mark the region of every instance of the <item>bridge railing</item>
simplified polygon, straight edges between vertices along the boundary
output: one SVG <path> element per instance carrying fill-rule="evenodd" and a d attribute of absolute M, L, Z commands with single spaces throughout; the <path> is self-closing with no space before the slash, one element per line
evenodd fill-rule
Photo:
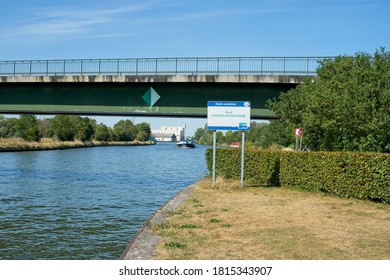
<path fill-rule="evenodd" d="M 316 75 L 316 70 L 319 66 L 321 61 L 334 58 L 330 57 L 203 57 L 201 58 L 141 58 L 119 59 L 81 59 L 59 60 L 30 60 L 0 61 L 0 76 L 48 76 L 95 75 Z"/>

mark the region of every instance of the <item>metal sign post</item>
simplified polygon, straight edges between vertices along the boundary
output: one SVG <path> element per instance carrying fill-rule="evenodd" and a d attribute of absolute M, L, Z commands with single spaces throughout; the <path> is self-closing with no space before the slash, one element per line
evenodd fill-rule
<path fill-rule="evenodd" d="M 216 163 L 216 130 L 214 130 L 213 133 L 213 161 L 212 178 L 212 185 L 214 188 L 215 184 L 215 179 L 216 181 L 215 177 Z"/>
<path fill-rule="evenodd" d="M 300 137 L 300 140 L 299 151 L 302 151 L 302 137 Z"/>
<path fill-rule="evenodd" d="M 298 150 L 301 151 L 302 149 L 302 138 L 304 134 L 304 129 L 300 128 L 296 128 L 294 131 L 295 141 L 295 150 L 298 151 Z"/>
<path fill-rule="evenodd" d="M 241 159 L 241 186 L 243 190 L 244 186 L 244 154 L 245 148 L 244 150 L 245 144 L 245 133 L 246 132 L 242 131 L 242 136 Z"/>

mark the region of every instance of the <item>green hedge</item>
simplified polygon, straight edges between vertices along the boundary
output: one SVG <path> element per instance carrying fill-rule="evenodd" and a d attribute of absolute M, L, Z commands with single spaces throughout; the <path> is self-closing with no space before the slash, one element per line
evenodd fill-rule
<path fill-rule="evenodd" d="M 376 201 L 390 203 L 390 154 L 376 153 L 312 152 L 308 153 L 300 152 L 277 152 L 245 149 L 245 172 L 244 176 L 246 181 L 259 185 L 276 186 L 280 185 L 300 188 L 308 190 L 327 192 L 342 197 L 351 197 Z M 217 149 L 217 156 L 216 175 L 226 178 L 240 179 L 241 149 Z M 212 171 L 212 149 L 207 149 L 206 156 L 208 170 Z"/>
<path fill-rule="evenodd" d="M 350 197 L 390 203 L 390 154 L 366 153 L 323 152 L 313 153 L 300 153 L 284 153 L 281 158 L 280 175 L 280 180 L 282 185 L 297 187 L 312 190 L 317 190 L 330 193 L 342 197 Z"/>
<path fill-rule="evenodd" d="M 249 150 L 247 149 L 245 153 L 245 159 L 244 176 L 245 180 L 251 183 L 268 186 L 274 186 L 279 185 L 279 172 L 280 158 L 278 153 L 260 150 Z M 241 171 L 241 149 L 223 148 L 218 148 L 216 151 L 216 175 L 229 179 L 240 179 Z M 206 160 L 209 171 L 212 172 L 212 149 L 208 149 L 206 153 Z"/>

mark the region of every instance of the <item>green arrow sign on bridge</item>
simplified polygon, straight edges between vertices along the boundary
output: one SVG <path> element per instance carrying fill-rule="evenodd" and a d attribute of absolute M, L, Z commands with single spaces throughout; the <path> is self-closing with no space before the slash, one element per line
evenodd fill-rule
<path fill-rule="evenodd" d="M 160 99 L 160 95 L 151 87 L 150 88 L 142 97 L 143 99 L 149 107 L 151 107 Z"/>

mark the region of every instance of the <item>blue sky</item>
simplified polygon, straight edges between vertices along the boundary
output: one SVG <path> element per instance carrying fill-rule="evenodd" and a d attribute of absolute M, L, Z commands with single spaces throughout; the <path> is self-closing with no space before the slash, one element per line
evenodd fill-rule
<path fill-rule="evenodd" d="M 228 56 L 323 56 L 352 55 L 358 52 L 372 53 L 381 46 L 390 48 L 390 0 L 246 0 L 191 0 L 112 0 L 108 1 L 94 0 L 56 0 L 14 0 L 2 2 L 0 22 L 0 60 L 40 59 L 103 58 L 167 57 Z M 134 122 L 148 121 L 155 128 L 165 125 L 187 124 L 189 133 L 205 124 L 206 120 L 138 118 Z M 116 122 L 118 118 L 97 118 L 111 125 Z"/>

